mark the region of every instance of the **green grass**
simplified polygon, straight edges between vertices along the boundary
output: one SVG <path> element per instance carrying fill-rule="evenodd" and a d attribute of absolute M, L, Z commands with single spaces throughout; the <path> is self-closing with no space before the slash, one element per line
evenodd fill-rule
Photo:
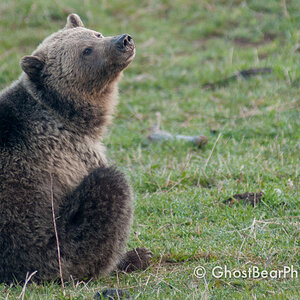
<path fill-rule="evenodd" d="M 105 141 L 109 158 L 127 174 L 135 190 L 135 219 L 128 247 L 146 246 L 156 255 L 152 265 L 147 271 L 114 275 L 86 283 L 67 283 L 65 297 L 59 284 L 27 285 L 24 295 L 21 287 L 0 286 L 0 299 L 15 299 L 22 295 L 27 299 L 92 299 L 95 292 L 105 288 L 126 288 L 138 299 L 238 299 L 300 299 L 299 278 L 271 279 L 214 278 L 210 271 L 216 266 L 227 266 L 229 270 L 245 270 L 253 266 L 269 270 L 278 270 L 291 265 L 300 273 L 299 229 L 300 215 L 299 178 L 300 92 L 300 7 L 298 1 L 286 0 L 288 15 L 284 14 L 283 1 L 267 0 L 210 0 L 204 1 L 184 0 L 121 1 L 63 0 L 59 1 L 5 0 L 0 2 L 0 85 L 3 89 L 20 74 L 19 60 L 24 55 L 30 54 L 44 37 L 64 26 L 67 15 L 71 12 L 79 13 L 87 27 L 101 31 L 105 36 L 128 32 L 134 37 L 137 48 L 137 58 L 126 71 L 120 87 L 120 102 L 113 125 L 106 134 Z M 204 150 L 175 140 L 153 145 L 147 141 L 147 135 L 156 121 L 155 112 L 161 112 L 163 129 L 172 133 L 191 135 L 204 134 L 210 139 Z M 235 81 L 214 90 L 202 89 L 203 84 L 224 79 L 239 70 L 259 67 L 273 67 L 273 73 Z M 236 193 L 264 191 L 264 201 L 256 206 L 240 204 L 229 206 L 222 202 Z M 208 271 L 204 280 L 193 275 L 195 266 L 203 266 Z"/>

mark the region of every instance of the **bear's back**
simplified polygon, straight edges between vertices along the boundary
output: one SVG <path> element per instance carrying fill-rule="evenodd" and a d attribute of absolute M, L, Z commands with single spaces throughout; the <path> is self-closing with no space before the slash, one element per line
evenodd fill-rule
<path fill-rule="evenodd" d="M 22 89 L 18 84 L 13 84 L 12 87 L 5 89 L 0 95 L 0 148 L 12 148 L 16 146 L 20 142 L 23 140 L 24 143 L 24 135 L 23 137 L 24 125 L 19 115 L 19 108 L 21 105 L 20 100 L 26 98 L 26 95 Z"/>

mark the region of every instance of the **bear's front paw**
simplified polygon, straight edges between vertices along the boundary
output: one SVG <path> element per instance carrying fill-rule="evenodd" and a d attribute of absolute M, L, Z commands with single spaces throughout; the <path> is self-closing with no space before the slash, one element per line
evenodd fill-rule
<path fill-rule="evenodd" d="M 127 252 L 122 259 L 118 266 L 118 270 L 120 271 L 131 272 L 138 270 L 143 270 L 147 268 L 150 264 L 151 259 L 153 256 L 153 254 L 149 249 L 145 248 L 137 248 L 135 249 Z"/>

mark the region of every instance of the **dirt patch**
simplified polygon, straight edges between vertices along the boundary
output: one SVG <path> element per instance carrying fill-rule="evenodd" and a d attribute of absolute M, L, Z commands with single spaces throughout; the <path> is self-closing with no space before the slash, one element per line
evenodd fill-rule
<path fill-rule="evenodd" d="M 192 41 L 194 48 L 205 48 L 207 47 L 203 47 L 210 41 L 218 39 L 224 38 L 224 34 L 220 32 L 212 32 L 207 34 L 205 34 L 202 38 L 196 39 L 195 39 Z"/>
<path fill-rule="evenodd" d="M 232 197 L 231 197 L 224 201 L 224 203 L 229 205 L 238 204 L 240 203 L 247 204 L 249 203 L 254 207 L 260 202 L 264 195 L 264 192 L 254 193 L 245 192 L 247 193 L 240 194 L 236 194 Z"/>
<path fill-rule="evenodd" d="M 265 52 L 261 53 L 259 53 L 258 56 L 260 60 L 266 59 L 269 55 L 269 53 Z"/>
<path fill-rule="evenodd" d="M 204 89 L 214 89 L 220 87 L 224 87 L 230 83 L 236 81 L 243 78 L 244 79 L 259 75 L 263 75 L 272 73 L 272 68 L 267 67 L 265 68 L 254 68 L 242 70 L 237 72 L 233 75 L 224 79 L 214 82 L 209 82 L 202 85 L 203 90 Z"/>
<path fill-rule="evenodd" d="M 245 37 L 238 37 L 233 40 L 234 44 L 235 44 L 240 47 L 255 47 L 267 44 L 273 41 L 274 41 L 277 36 L 276 34 L 265 32 L 263 38 L 257 41 L 254 41 L 249 38 Z"/>

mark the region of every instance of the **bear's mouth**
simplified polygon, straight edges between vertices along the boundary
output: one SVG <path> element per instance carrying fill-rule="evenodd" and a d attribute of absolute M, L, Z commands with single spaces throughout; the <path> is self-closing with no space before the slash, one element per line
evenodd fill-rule
<path fill-rule="evenodd" d="M 127 54 L 129 54 L 127 58 L 126 57 L 126 62 L 129 62 L 133 60 L 135 56 L 135 47 L 131 50 L 126 52 L 130 52 Z"/>

